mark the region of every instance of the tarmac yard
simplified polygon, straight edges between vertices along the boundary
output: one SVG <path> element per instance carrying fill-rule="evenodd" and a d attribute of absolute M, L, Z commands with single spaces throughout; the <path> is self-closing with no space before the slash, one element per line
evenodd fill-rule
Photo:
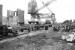
<path fill-rule="evenodd" d="M 0 50 L 75 50 L 75 45 L 71 45 L 71 44 L 66 42 L 62 40 L 60 40 L 60 38 L 61 32 L 45 31 L 41 31 L 43 32 L 40 31 L 38 32 L 34 32 L 36 35 L 30 36 L 31 34 L 28 36 L 15 39 L 11 41 L 7 41 L 2 43 L 0 43 Z M 37 33 L 38 34 L 36 34 L 36 33 Z M 23 36 L 24 36 L 24 35 L 23 34 Z"/>

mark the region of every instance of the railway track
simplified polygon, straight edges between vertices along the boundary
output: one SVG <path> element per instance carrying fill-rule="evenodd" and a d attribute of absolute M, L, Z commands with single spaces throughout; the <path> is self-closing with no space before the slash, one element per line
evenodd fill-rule
<path fill-rule="evenodd" d="M 21 34 L 15 37 L 5 39 L 1 40 L 0 39 L 0 43 L 9 42 L 13 41 L 14 40 L 20 39 L 21 38 L 25 38 L 27 36 L 34 36 L 38 34 L 46 32 L 46 30 L 41 30 L 43 31 L 39 31 L 31 32 L 27 34 Z"/>

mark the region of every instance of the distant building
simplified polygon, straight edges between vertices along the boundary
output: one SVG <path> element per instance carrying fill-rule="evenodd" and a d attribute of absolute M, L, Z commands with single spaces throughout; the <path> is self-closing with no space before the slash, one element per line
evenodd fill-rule
<path fill-rule="evenodd" d="M 1 4 L 0 6 L 0 25 L 2 25 L 2 10 L 3 6 Z"/>
<path fill-rule="evenodd" d="M 17 25 L 18 20 L 16 15 L 15 17 L 15 15 L 16 11 L 7 10 L 7 14 L 8 24 L 7 25 L 13 26 Z"/>
<path fill-rule="evenodd" d="M 13 26 L 21 24 L 24 24 L 24 11 L 19 9 L 18 9 L 15 11 L 7 10 L 7 13 L 8 25 Z"/>
<path fill-rule="evenodd" d="M 18 8 L 16 12 L 18 19 L 18 23 L 20 24 L 24 24 L 24 11 L 19 9 Z"/>
<path fill-rule="evenodd" d="M 13 21 L 14 11 L 8 10 L 7 9 L 7 13 L 8 21 L 8 25 L 13 25 Z"/>
<path fill-rule="evenodd" d="M 14 15 L 15 17 L 15 11 L 7 10 L 7 15 L 9 23 L 10 21 L 9 22 L 10 18 L 13 18 Z"/>
<path fill-rule="evenodd" d="M 7 17 L 3 16 L 2 21 L 2 25 L 7 25 Z"/>

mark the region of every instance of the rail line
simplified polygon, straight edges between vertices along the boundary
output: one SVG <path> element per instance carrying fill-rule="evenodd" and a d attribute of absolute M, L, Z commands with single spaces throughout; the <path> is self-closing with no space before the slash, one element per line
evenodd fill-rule
<path fill-rule="evenodd" d="M 13 41 L 14 40 L 20 39 L 21 38 L 25 38 L 27 36 L 34 36 L 38 34 L 46 32 L 46 30 L 41 30 L 43 31 L 39 31 L 31 32 L 27 34 L 22 34 L 18 36 L 14 37 L 1 40 L 0 43 L 9 42 Z"/>

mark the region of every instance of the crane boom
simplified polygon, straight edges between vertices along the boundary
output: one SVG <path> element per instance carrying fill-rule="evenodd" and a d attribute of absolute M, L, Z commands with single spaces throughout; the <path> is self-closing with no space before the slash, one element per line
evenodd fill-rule
<path fill-rule="evenodd" d="M 45 7 L 51 12 L 52 14 L 52 11 L 48 8 L 50 7 Z M 44 5 L 45 4 L 42 0 L 42 4 Z"/>
<path fill-rule="evenodd" d="M 35 11 L 37 12 L 46 7 L 52 3 L 52 2 L 56 0 L 50 0 L 52 1 L 48 1 L 48 2 L 43 5 L 45 6 L 43 6 L 37 10 Z"/>

